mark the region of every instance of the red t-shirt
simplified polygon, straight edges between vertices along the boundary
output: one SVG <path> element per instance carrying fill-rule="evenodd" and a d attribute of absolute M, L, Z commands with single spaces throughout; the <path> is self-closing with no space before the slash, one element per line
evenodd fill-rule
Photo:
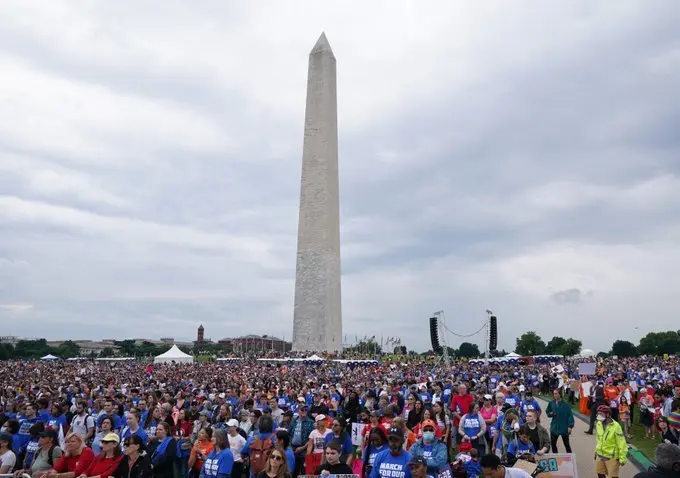
<path fill-rule="evenodd" d="M 94 454 L 92 449 L 88 447 L 84 447 L 79 455 L 75 456 L 69 456 L 63 455 L 54 466 L 55 471 L 62 473 L 73 472 L 77 477 L 84 473 L 88 468 L 94 459 Z"/>
<path fill-rule="evenodd" d="M 99 476 L 102 478 L 107 478 L 115 472 L 123 458 L 123 454 L 109 458 L 107 458 L 103 452 L 95 458 L 85 472 L 89 476 Z"/>
<path fill-rule="evenodd" d="M 451 401 L 450 410 L 453 412 L 458 412 L 461 417 L 469 412 L 470 405 L 474 402 L 474 398 L 471 394 L 461 395 L 460 394 L 453 396 Z M 456 430 L 459 426 L 460 418 L 453 416 L 453 424 Z"/>

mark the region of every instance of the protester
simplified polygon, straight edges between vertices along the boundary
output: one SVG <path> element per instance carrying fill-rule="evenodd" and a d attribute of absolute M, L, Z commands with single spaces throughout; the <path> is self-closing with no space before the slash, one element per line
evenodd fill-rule
<path fill-rule="evenodd" d="M 611 408 L 606 405 L 602 405 L 597 408 L 596 441 L 595 455 L 596 459 L 595 468 L 598 476 L 618 477 L 620 467 L 625 465 L 627 460 L 628 448 L 621 426 L 611 417 Z"/>
<path fill-rule="evenodd" d="M 557 389 L 553 391 L 553 399 L 548 405 L 546 411 L 546 415 L 551 418 L 551 425 L 550 429 L 551 437 L 551 447 L 553 453 L 558 453 L 557 442 L 561 436 L 567 453 L 571 453 L 570 436 L 574 426 L 574 418 L 572 410 L 569 404 L 565 403 L 561 398 L 560 392 Z"/>

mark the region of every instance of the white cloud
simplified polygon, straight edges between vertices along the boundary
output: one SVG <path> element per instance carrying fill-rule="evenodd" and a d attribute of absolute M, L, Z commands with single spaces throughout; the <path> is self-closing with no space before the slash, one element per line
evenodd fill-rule
<path fill-rule="evenodd" d="M 15 304 L 0 304 L 0 311 L 2 311 L 11 314 L 22 314 L 28 312 L 34 308 L 34 304 L 24 304 L 19 303 Z"/>

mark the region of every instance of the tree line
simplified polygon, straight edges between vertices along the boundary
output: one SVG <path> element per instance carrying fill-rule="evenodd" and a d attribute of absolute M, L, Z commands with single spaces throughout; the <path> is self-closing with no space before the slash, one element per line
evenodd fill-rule
<path fill-rule="evenodd" d="M 515 352 L 520 355 L 524 356 L 543 355 L 555 355 L 574 356 L 580 354 L 582 347 L 582 341 L 572 338 L 566 338 L 555 336 L 546 343 L 535 331 L 529 331 L 516 338 Z"/>
<path fill-rule="evenodd" d="M 616 340 L 612 345 L 611 351 L 602 355 L 614 355 L 622 357 L 633 357 L 643 355 L 654 355 L 661 356 L 666 354 L 671 355 L 676 355 L 680 354 L 680 331 L 667 331 L 663 332 L 651 332 L 641 338 L 638 344 L 636 345 L 629 341 L 623 340 Z"/>
<path fill-rule="evenodd" d="M 138 344 L 133 340 L 114 341 L 111 347 L 104 348 L 98 356 L 92 353 L 88 355 L 83 353 L 80 346 L 71 340 L 67 340 L 57 347 L 50 346 L 45 339 L 19 340 L 16 344 L 0 343 L 0 360 L 21 360 L 38 359 L 50 354 L 63 359 L 79 357 L 92 358 L 96 356 L 105 358 L 117 356 L 124 357 L 151 357 L 163 353 L 171 348 L 170 344 L 157 344 L 147 341 L 143 341 Z M 192 347 L 180 346 L 178 347 L 186 353 L 197 355 L 218 355 L 232 352 L 229 348 L 221 344 L 197 344 Z"/>

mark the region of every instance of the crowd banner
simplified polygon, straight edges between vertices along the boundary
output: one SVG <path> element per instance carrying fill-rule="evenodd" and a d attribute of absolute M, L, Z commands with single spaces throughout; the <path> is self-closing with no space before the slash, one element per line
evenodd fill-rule
<path fill-rule="evenodd" d="M 565 453 L 561 454 L 547 454 L 536 457 L 536 464 L 538 468 L 537 478 L 578 478 L 578 473 L 575 454 L 571 453 Z"/>
<path fill-rule="evenodd" d="M 578 368 L 578 372 L 580 376 L 592 376 L 596 374 L 596 364 L 593 362 L 585 362 L 583 363 L 579 363 Z"/>
<path fill-rule="evenodd" d="M 364 429 L 366 426 L 366 424 L 360 423 L 352 423 L 351 435 L 352 445 L 357 446 L 362 446 L 362 438 Z"/>

